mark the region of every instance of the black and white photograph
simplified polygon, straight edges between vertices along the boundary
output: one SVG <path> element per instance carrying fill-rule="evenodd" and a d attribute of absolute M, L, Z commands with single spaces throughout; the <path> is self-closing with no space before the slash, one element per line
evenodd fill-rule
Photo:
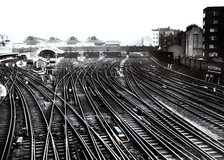
<path fill-rule="evenodd" d="M 0 35 L 0 160 L 224 160 L 224 0 L 191 0 L 185 1 L 175 0 L 13 0 L 1 0 Z"/>

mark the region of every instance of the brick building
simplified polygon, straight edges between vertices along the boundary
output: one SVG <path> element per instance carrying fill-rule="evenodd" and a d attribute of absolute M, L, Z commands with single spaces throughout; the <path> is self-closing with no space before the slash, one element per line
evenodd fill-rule
<path fill-rule="evenodd" d="M 203 10 L 203 16 L 204 14 L 203 21 L 203 54 L 206 59 L 215 60 L 213 59 L 224 60 L 224 7 L 208 7 Z"/>

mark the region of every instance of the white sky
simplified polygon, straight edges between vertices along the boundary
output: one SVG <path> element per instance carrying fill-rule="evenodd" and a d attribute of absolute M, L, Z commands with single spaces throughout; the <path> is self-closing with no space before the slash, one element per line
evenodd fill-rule
<path fill-rule="evenodd" d="M 140 0 L 0 0 L 1 10 L 0 34 L 6 34 L 11 36 L 15 42 L 21 41 L 30 35 L 48 39 L 52 36 L 65 40 L 70 36 L 74 36 L 81 40 L 85 40 L 90 36 L 94 35 L 101 40 L 128 40 L 139 39 L 142 37 L 147 35 L 152 28 L 165 27 L 169 26 L 174 29 L 178 29 L 185 30 L 186 27 L 191 24 L 197 24 L 202 27 L 203 9 L 208 6 L 224 6 L 224 0 Z"/>

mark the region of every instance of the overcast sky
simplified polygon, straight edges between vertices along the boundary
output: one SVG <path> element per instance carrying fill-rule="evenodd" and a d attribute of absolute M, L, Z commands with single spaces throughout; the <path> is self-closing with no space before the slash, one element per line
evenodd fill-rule
<path fill-rule="evenodd" d="M 152 28 L 165 27 L 169 26 L 174 29 L 178 29 L 185 30 L 186 27 L 191 24 L 197 24 L 202 27 L 203 9 L 208 6 L 224 6 L 224 0 L 142 0 L 1 0 L 1 13 L 0 34 L 7 34 L 11 36 L 15 42 L 21 41 L 30 35 L 48 39 L 52 36 L 65 40 L 70 36 L 74 36 L 81 40 L 85 40 L 90 36 L 94 35 L 102 40 L 130 40 L 139 39 L 142 37 L 147 35 Z"/>

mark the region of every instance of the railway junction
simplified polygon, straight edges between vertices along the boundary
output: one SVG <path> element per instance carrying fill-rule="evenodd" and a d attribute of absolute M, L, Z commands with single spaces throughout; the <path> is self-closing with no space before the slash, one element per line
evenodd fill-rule
<path fill-rule="evenodd" d="M 6 87 L 7 92 L 6 96 L 2 97 L 0 103 L 0 154 L 1 160 L 11 159 L 16 160 L 45 160 L 50 159 L 63 160 L 110 160 L 114 159 L 119 160 L 127 159 L 146 160 L 224 160 L 224 87 L 197 79 L 163 67 L 152 57 L 141 56 L 137 57 L 125 56 L 127 57 L 107 58 L 103 57 L 97 58 L 86 58 L 79 61 L 75 58 L 61 58 L 59 62 L 48 69 L 38 70 L 32 65 L 28 64 L 24 67 L 17 67 L 10 64 L 10 62 L 0 64 L 0 83 Z"/>

